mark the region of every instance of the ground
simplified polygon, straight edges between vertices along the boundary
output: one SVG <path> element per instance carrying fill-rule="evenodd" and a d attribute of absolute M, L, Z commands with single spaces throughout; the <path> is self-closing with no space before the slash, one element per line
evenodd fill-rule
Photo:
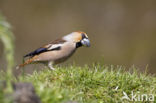
<path fill-rule="evenodd" d="M 131 102 L 133 103 L 138 101 L 143 102 L 150 102 L 154 100 L 156 103 L 156 77 L 148 74 L 145 72 L 140 73 L 136 71 L 138 69 L 133 66 L 127 71 L 124 66 L 102 65 L 95 65 L 93 66 L 89 66 L 79 67 L 75 66 L 61 67 L 55 67 L 58 68 L 54 71 L 52 71 L 48 69 L 44 69 L 40 71 L 34 71 L 33 74 L 27 74 L 19 76 L 18 79 L 14 79 L 14 82 L 31 82 L 35 87 L 37 95 L 41 98 L 42 103 L 64 103 L 68 101 L 75 101 L 79 103 L 112 103 Z M 128 96 L 129 99 L 123 98 L 124 96 Z M 143 94 L 146 94 L 142 97 L 142 96 Z"/>

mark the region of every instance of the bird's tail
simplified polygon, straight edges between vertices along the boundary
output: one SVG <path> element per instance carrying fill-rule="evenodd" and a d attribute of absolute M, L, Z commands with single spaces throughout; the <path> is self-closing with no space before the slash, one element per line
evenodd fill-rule
<path fill-rule="evenodd" d="M 25 66 L 26 65 L 31 63 L 35 60 L 32 58 L 29 59 L 24 62 L 24 63 L 17 66 L 16 69 L 18 69 Z"/>

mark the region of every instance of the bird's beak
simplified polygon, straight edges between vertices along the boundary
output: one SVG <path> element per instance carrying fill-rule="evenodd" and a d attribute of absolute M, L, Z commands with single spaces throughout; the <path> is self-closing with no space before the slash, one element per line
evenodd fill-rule
<path fill-rule="evenodd" d="M 84 40 L 81 40 L 82 45 L 88 47 L 90 47 L 90 40 L 86 38 L 82 39 Z"/>

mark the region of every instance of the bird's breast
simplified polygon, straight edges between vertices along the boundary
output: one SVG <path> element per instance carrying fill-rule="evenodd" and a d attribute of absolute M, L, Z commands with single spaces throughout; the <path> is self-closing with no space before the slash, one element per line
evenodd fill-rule
<path fill-rule="evenodd" d="M 47 52 L 42 53 L 39 55 L 38 56 L 38 61 L 52 61 L 57 64 L 58 63 L 65 61 L 67 59 L 75 52 L 76 48 L 76 44 L 74 43 L 67 43 L 69 42 L 65 43 L 62 45 L 60 50 L 49 51 Z"/>

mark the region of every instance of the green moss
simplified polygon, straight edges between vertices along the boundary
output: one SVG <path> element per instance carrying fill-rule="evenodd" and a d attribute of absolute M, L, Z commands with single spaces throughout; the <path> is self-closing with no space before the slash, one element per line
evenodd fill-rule
<path fill-rule="evenodd" d="M 125 71 L 124 67 L 120 66 L 110 66 L 96 65 L 98 66 L 88 67 L 89 66 L 82 67 L 78 67 L 74 66 L 68 67 L 63 68 L 59 67 L 54 71 L 47 69 L 37 72 L 36 71 L 31 75 L 27 75 L 23 76 L 19 76 L 19 80 L 14 80 L 17 82 L 21 81 L 25 82 L 31 82 L 35 86 L 37 93 L 41 99 L 43 103 L 60 103 L 71 100 L 76 101 L 80 103 L 111 103 L 120 102 L 118 103 L 124 102 L 121 99 L 123 95 L 123 92 L 127 93 L 128 96 L 131 96 L 131 92 L 134 91 L 135 93 L 144 94 L 156 94 L 156 77 L 154 76 L 148 75 L 145 73 L 138 73 L 134 68 L 134 71 L 130 73 L 129 71 Z M 130 102 L 134 103 L 132 101 L 124 100 L 125 103 L 126 102 Z M 135 67 L 131 68 L 132 69 Z"/>

